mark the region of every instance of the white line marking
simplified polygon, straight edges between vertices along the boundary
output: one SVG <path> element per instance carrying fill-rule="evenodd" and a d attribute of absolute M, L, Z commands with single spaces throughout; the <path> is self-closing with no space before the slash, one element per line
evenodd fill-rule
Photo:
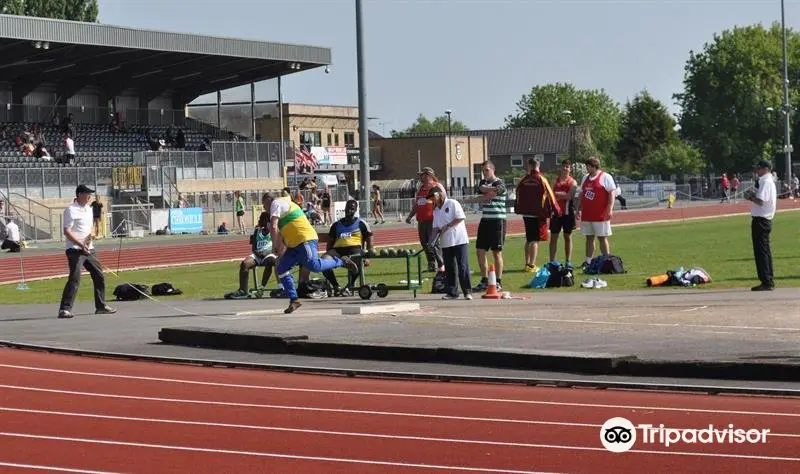
<path fill-rule="evenodd" d="M 0 436 L 81 443 L 126 446 L 184 451 L 247 456 L 317 461 L 402 467 L 411 467 L 433 469 L 481 472 L 489 472 L 515 474 L 547 474 L 540 472 L 532 471 L 510 470 L 425 464 L 353 459 L 295 455 L 274 453 L 203 448 L 196 447 L 126 442 L 95 439 L 35 435 L 22 433 L 12 433 L 0 432 Z M 783 460 L 776 457 L 774 460 Z M 785 460 L 793 460 L 791 457 Z M 597 448 L 603 450 L 604 448 Z"/>
<path fill-rule="evenodd" d="M 682 312 L 693 312 L 699 310 L 708 308 L 708 306 L 698 306 L 700 307 L 695 307 L 683 310 L 680 311 Z"/>
<path fill-rule="evenodd" d="M 706 328 L 723 329 L 755 330 L 785 332 L 800 332 L 800 328 L 783 328 L 752 326 L 738 326 L 708 325 L 673 323 L 650 323 L 630 322 L 608 321 L 596 321 L 588 319 L 573 320 L 567 319 L 538 318 L 534 317 L 527 318 L 507 317 L 465 316 L 448 316 L 432 314 L 429 316 L 444 319 L 469 320 L 494 321 L 518 321 L 562 323 L 628 326 L 665 327 L 697 328 L 702 329 Z"/>
<path fill-rule="evenodd" d="M 464 467 L 381 461 L 294 455 L 273 453 L 254 452 L 178 446 L 93 439 L 37 435 L 22 433 L 12 433 L 0 432 L 0 436 L 84 443 L 127 446 L 211 453 L 307 460 L 407 467 L 416 467 L 432 469 L 441 469 L 486 472 L 518 474 L 545 474 L 533 471 L 504 470 L 484 468 Z M 629 453 L 688 456 L 699 457 L 725 458 L 797 462 L 800 458 L 769 456 L 745 455 L 669 451 L 641 450 L 631 449 Z M 531 444 L 530 447 L 545 449 L 558 449 L 582 451 L 594 451 L 609 452 L 604 448 L 580 446 L 552 445 L 547 444 Z"/>
<path fill-rule="evenodd" d="M 175 379 L 75 371 L 0 364 L 0 368 L 6 368 L 78 375 L 137 380 L 219 387 L 279 391 L 345 395 L 412 398 L 443 400 L 472 401 L 499 403 L 586 407 L 599 408 L 651 410 L 730 414 L 745 415 L 800 417 L 800 413 L 766 412 L 759 412 L 673 407 L 660 407 L 617 405 L 593 404 L 531 400 L 509 399 L 416 394 L 315 389 L 222 383 Z M 7 385 L 0 385 L 1 388 L 40 390 L 49 390 L 30 387 Z M 75 393 L 82 394 L 85 392 L 73 392 L 53 390 L 57 393 Z"/>
<path fill-rule="evenodd" d="M 250 425 L 197 421 L 108 415 L 91 413 L 66 412 L 4 407 L 0 407 L 0 411 L 34 414 L 102 419 L 124 421 L 129 421 L 211 427 L 229 428 L 314 434 L 379 438 L 411 440 L 451 443 L 480 444 L 500 446 L 521 447 L 531 447 L 535 445 L 527 443 L 504 442 L 496 441 L 425 437 L 406 435 L 391 435 L 375 433 L 351 432 L 266 426 L 262 425 Z M 527 420 L 528 424 L 584 428 L 601 428 L 602 424 L 563 422 L 536 420 Z M 770 432 L 768 437 L 800 438 L 800 434 L 787 434 Z M 686 428 L 676 428 L 672 425 L 672 429 L 688 429 Z"/>
<path fill-rule="evenodd" d="M 500 423 L 525 424 L 535 425 L 540 423 L 536 421 L 501 418 L 467 417 L 463 416 L 384 411 L 310 407 L 231 402 L 155 397 L 148 397 L 87 392 L 68 391 L 62 390 L 0 385 L 0 388 L 7 388 L 25 391 L 65 394 L 101 398 L 121 399 L 160 402 L 248 408 L 256 408 L 295 411 L 310 412 L 337 413 L 404 417 L 434 419 L 438 419 Z M 719 413 L 725 412 L 713 410 L 702 410 L 706 412 Z M 796 414 L 785 414 L 789 416 L 800 416 Z M 642 409 L 649 409 L 646 407 L 638 407 Z M 582 406 L 593 406 L 591 405 L 578 405 Z M 684 411 L 677 408 L 676 411 Z"/>
<path fill-rule="evenodd" d="M 62 472 L 84 474 L 119 474 L 112 471 L 98 471 L 77 469 L 49 466 L 35 465 L 12 463 L 4 462 L 0 462 L 0 467 L 9 467 L 21 469 L 42 470 L 57 472 Z"/>

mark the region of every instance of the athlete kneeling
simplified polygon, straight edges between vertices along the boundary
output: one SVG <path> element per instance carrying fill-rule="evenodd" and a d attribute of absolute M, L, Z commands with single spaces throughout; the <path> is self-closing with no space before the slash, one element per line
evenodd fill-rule
<path fill-rule="evenodd" d="M 270 233 L 270 216 L 269 212 L 262 212 L 253 234 L 250 238 L 253 253 L 244 259 L 240 264 L 239 277 L 239 290 L 225 295 L 225 299 L 246 299 L 250 296 L 248 292 L 249 276 L 250 270 L 255 267 L 265 267 L 260 286 L 265 288 L 277 263 L 277 256 L 272 253 L 273 242 Z M 276 280 L 280 287 L 280 283 L 276 273 Z"/>

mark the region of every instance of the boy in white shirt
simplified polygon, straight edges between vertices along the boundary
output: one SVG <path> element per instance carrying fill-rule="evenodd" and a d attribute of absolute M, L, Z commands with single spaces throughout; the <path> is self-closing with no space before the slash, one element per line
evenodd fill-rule
<path fill-rule="evenodd" d="M 442 298 L 448 300 L 458 299 L 458 293 L 459 283 L 465 299 L 469 300 L 473 299 L 472 295 L 468 252 L 469 240 L 465 223 L 465 215 L 462 207 L 458 201 L 448 198 L 439 188 L 434 187 L 427 196 L 433 203 L 433 235 L 438 237 L 442 251 L 448 287 L 447 294 Z"/>

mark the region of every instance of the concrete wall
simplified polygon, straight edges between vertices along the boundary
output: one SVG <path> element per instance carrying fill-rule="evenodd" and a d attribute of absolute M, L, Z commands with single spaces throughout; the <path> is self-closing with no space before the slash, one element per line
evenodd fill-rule
<path fill-rule="evenodd" d="M 283 180 L 279 179 L 251 178 L 243 178 L 239 179 L 208 179 L 186 180 L 179 180 L 177 184 L 178 191 L 182 193 L 214 192 L 231 191 L 239 190 L 241 191 L 254 190 L 273 189 L 277 190 L 284 187 Z"/>

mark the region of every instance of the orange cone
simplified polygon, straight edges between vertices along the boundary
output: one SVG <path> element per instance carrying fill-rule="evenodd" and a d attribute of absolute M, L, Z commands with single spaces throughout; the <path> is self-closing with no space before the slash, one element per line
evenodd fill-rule
<path fill-rule="evenodd" d="M 484 299 L 501 299 L 502 295 L 497 291 L 496 276 L 493 263 L 489 265 L 488 287 L 486 293 L 481 297 Z"/>

